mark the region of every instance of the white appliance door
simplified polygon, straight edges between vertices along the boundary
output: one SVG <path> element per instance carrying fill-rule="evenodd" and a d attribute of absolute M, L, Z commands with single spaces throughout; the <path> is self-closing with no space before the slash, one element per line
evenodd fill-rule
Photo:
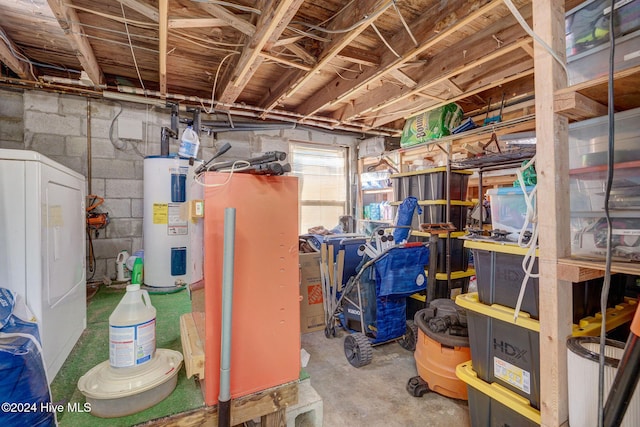
<path fill-rule="evenodd" d="M 42 163 L 40 179 L 42 215 L 41 231 L 42 263 L 42 274 L 41 317 L 43 349 L 48 366 L 48 371 L 51 381 L 60 368 L 86 326 L 85 232 L 84 189 L 85 184 L 84 180 Z"/>

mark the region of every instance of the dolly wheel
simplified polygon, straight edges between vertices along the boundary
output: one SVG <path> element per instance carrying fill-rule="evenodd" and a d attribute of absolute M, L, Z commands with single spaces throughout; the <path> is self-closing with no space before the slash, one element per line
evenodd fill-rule
<path fill-rule="evenodd" d="M 403 348 L 409 351 L 415 351 L 417 341 L 418 333 L 418 327 L 414 323 L 414 322 L 410 320 L 406 322 L 406 330 L 405 334 L 398 342 Z"/>
<path fill-rule="evenodd" d="M 345 337 L 344 346 L 344 352 L 347 359 L 351 365 L 357 368 L 364 366 L 370 363 L 372 359 L 372 347 L 370 341 L 364 334 L 356 332 Z"/>
<path fill-rule="evenodd" d="M 410 394 L 415 397 L 422 397 L 425 393 L 429 392 L 429 388 L 427 383 L 419 376 L 414 377 L 410 378 L 407 384 L 406 388 L 409 393 Z"/>
<path fill-rule="evenodd" d="M 331 326 L 327 325 L 324 330 L 325 337 L 329 339 L 336 336 L 336 330 L 335 326 Z"/>

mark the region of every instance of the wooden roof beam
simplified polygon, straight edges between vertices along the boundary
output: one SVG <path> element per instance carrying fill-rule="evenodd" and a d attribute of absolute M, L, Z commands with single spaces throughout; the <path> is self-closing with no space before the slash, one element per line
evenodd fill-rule
<path fill-rule="evenodd" d="M 76 12 L 73 8 L 68 6 L 71 0 L 47 0 L 50 8 L 57 20 L 65 35 L 76 52 L 75 53 L 82 67 L 92 81 L 94 85 L 101 85 L 105 83 L 105 77 L 98 63 L 92 48 L 83 30 Z"/>
<path fill-rule="evenodd" d="M 225 21 L 218 18 L 170 18 L 168 21 L 168 29 L 191 28 L 211 28 L 227 26 L 230 25 Z"/>
<path fill-rule="evenodd" d="M 263 102 L 261 106 L 267 110 L 272 108 L 284 97 L 289 97 L 306 84 L 320 70 L 325 66 L 350 43 L 367 28 L 369 24 L 373 21 L 393 3 L 389 0 L 359 0 L 361 1 L 351 2 L 328 26 L 329 30 L 348 28 L 361 21 L 359 26 L 351 31 L 344 33 L 334 34 L 332 40 L 326 44 L 316 64 L 312 70 L 306 73 L 301 71 L 295 76 L 294 84 L 289 83 L 293 80 L 287 80 L 288 88 L 283 92 L 272 92 Z M 283 78 L 274 86 L 279 87 L 285 87 Z"/>
<path fill-rule="evenodd" d="M 388 42 L 402 56 L 398 57 L 385 46 L 380 47 L 380 66 L 369 68 L 352 80 L 346 82 L 338 77 L 324 87 L 321 93 L 311 97 L 299 106 L 298 113 L 305 115 L 311 115 L 331 104 L 352 98 L 354 94 L 366 88 L 371 82 L 379 79 L 394 69 L 398 69 L 435 45 L 480 17 L 491 12 L 497 7 L 504 5 L 501 1 L 479 0 L 465 0 L 459 1 L 437 2 L 427 10 L 410 25 L 413 35 L 419 41 L 417 46 L 404 28 L 400 29 Z M 515 3 L 524 3 L 524 0 L 519 0 Z"/>
<path fill-rule="evenodd" d="M 440 83 L 451 86 L 450 79 L 471 69 L 494 60 L 530 44 L 532 39 L 523 36 L 524 32 L 520 26 L 512 19 L 503 19 L 500 23 L 464 39 L 440 53 L 430 58 L 424 66 L 418 84 L 413 87 L 393 88 L 385 88 L 391 84 L 384 85 L 370 92 L 367 97 L 359 97 L 352 109 L 353 116 L 347 117 L 347 120 L 357 115 L 381 109 Z M 500 48 L 497 48 L 491 36 L 498 34 L 503 42 Z M 525 17 L 531 15 L 531 6 L 529 5 L 521 10 Z M 455 94 L 455 90 L 452 86 L 452 93 Z M 458 51 L 459 55 L 451 54 Z"/>
<path fill-rule="evenodd" d="M 22 79 L 27 80 L 33 80 L 30 70 L 30 66 L 25 62 L 18 59 L 14 56 L 13 52 L 17 52 L 18 54 L 22 54 L 21 50 L 8 38 L 8 43 L 1 39 L 0 40 L 0 60 L 5 64 L 17 75 Z M 5 35 L 7 33 L 0 28 L 0 29 Z"/>
<path fill-rule="evenodd" d="M 160 14 L 159 9 L 138 0 L 116 0 L 120 3 L 134 10 L 144 16 L 152 20 L 153 22 L 158 23 L 160 19 Z"/>
<path fill-rule="evenodd" d="M 203 2 L 197 2 L 192 2 L 211 15 L 224 21 L 230 26 L 248 36 L 253 36 L 256 31 L 256 27 L 249 22 L 237 16 L 223 7 L 215 4 Z"/>
<path fill-rule="evenodd" d="M 168 0 L 159 0 L 159 35 L 158 33 L 159 41 L 159 79 L 160 93 L 163 98 L 167 93 L 167 55 L 168 33 Z"/>
<path fill-rule="evenodd" d="M 373 67 L 380 65 L 380 58 L 372 52 L 348 46 L 347 46 L 338 53 L 335 57 L 357 64 Z"/>
<path fill-rule="evenodd" d="M 236 100 L 252 76 L 262 63 L 265 57 L 259 55 L 265 46 L 269 50 L 278 39 L 288 24 L 295 15 L 304 0 L 271 0 L 266 6 L 258 19 L 255 33 L 246 41 L 242 52 L 233 72 L 227 73 L 227 77 L 222 86 L 222 90 L 219 100 L 226 103 L 231 103 Z"/>

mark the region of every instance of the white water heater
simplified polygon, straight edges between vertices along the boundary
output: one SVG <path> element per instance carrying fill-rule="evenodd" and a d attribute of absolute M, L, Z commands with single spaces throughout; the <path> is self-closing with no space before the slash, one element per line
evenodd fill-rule
<path fill-rule="evenodd" d="M 144 284 L 153 287 L 170 287 L 186 285 L 202 279 L 202 232 L 203 228 L 202 219 L 193 215 L 189 208 L 190 201 L 203 199 L 203 188 L 194 182 L 194 170 L 201 164 L 197 161 L 193 166 L 189 166 L 189 160 L 181 158 L 174 154 L 167 156 L 149 156 L 144 159 L 143 189 L 144 195 L 143 209 Z"/>

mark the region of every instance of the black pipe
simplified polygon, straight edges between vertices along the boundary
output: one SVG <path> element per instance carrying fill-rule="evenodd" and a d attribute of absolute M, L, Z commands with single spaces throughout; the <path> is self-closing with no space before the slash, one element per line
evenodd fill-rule
<path fill-rule="evenodd" d="M 632 332 L 629 337 L 622 357 L 619 363 L 617 372 L 604 408 L 604 427 L 616 427 L 621 425 L 628 407 L 632 398 L 638 382 L 640 373 L 640 338 Z"/>
<path fill-rule="evenodd" d="M 231 423 L 230 419 L 231 411 L 231 399 L 226 401 L 218 401 L 218 427 L 230 427 Z"/>
<path fill-rule="evenodd" d="M 179 105 L 174 103 L 171 103 L 171 130 L 177 135 L 179 132 Z"/>
<path fill-rule="evenodd" d="M 286 159 L 286 153 L 277 151 L 271 151 L 273 152 L 268 152 L 263 155 L 257 157 L 246 159 L 238 159 L 243 160 L 249 163 L 249 165 L 253 165 L 277 161 L 281 161 Z M 214 166 L 209 169 L 215 171 L 231 168 L 236 161 L 228 161 Z"/>

